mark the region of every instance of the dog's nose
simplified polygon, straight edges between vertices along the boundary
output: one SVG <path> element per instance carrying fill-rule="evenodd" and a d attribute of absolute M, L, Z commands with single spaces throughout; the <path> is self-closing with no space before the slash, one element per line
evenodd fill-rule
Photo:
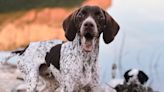
<path fill-rule="evenodd" d="M 95 25 L 91 22 L 86 22 L 84 25 L 85 28 L 93 28 L 94 26 Z"/>
<path fill-rule="evenodd" d="M 84 37 L 89 40 L 90 38 L 90 40 L 93 39 L 93 34 L 92 34 L 88 32 L 86 33 L 85 33 Z"/>

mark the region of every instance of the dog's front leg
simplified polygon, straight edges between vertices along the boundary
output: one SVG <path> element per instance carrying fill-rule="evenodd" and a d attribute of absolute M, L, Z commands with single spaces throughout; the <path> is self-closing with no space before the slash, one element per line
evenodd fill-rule
<path fill-rule="evenodd" d="M 27 85 L 27 92 L 36 92 L 37 82 L 38 84 L 38 78 L 39 78 L 37 70 L 33 69 L 25 76 L 25 81 Z"/>
<path fill-rule="evenodd" d="M 66 83 L 62 85 L 62 91 L 60 92 L 75 92 L 74 89 L 73 84 L 72 83 L 68 83 L 67 81 L 67 83 L 65 82 Z"/>
<path fill-rule="evenodd" d="M 100 84 L 100 78 L 99 74 L 100 76 L 99 72 L 100 74 L 99 70 L 99 66 L 98 62 L 97 62 L 93 64 L 92 69 L 92 78 L 90 83 L 91 91 L 92 92 L 98 92 L 93 90 L 95 90 L 95 88 L 99 88 Z"/>
<path fill-rule="evenodd" d="M 62 91 L 61 92 L 79 92 L 77 91 L 76 91 L 75 86 L 75 80 L 72 80 L 74 79 L 70 76 L 72 75 L 67 74 L 69 75 L 65 74 L 67 75 L 63 75 L 62 78 L 61 83 Z"/>

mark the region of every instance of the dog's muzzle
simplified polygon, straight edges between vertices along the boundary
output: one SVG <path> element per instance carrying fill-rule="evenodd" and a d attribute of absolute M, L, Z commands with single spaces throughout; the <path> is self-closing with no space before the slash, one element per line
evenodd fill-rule
<path fill-rule="evenodd" d="M 94 36 L 92 35 L 93 34 L 88 32 L 84 34 L 84 37 L 88 40 L 92 40 Z"/>
<path fill-rule="evenodd" d="M 97 26 L 93 18 L 91 17 L 89 17 L 83 22 L 82 27 L 81 33 L 82 39 L 82 45 L 84 50 L 88 52 L 92 51 L 94 48 L 94 42 L 95 44 L 94 40 L 95 42 L 94 38 L 95 39 L 97 35 L 95 34 L 97 34 L 97 30 L 96 26 Z"/>
<path fill-rule="evenodd" d="M 94 36 L 95 29 L 95 25 L 91 22 L 87 22 L 85 23 L 84 24 L 84 31 L 83 29 L 84 33 L 84 37 L 87 39 L 85 40 L 92 40 Z"/>

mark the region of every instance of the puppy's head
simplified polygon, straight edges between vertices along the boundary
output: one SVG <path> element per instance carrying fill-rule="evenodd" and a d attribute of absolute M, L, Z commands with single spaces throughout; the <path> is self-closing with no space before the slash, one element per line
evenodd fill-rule
<path fill-rule="evenodd" d="M 148 77 L 143 71 L 136 69 L 131 69 L 127 71 L 126 71 L 124 75 L 125 81 L 127 84 L 133 84 L 131 83 L 136 84 L 142 84 L 142 85 L 148 81 Z"/>
<path fill-rule="evenodd" d="M 78 34 L 80 36 L 80 40 L 83 50 L 87 51 L 88 52 L 92 51 L 96 43 L 99 39 L 101 33 L 103 33 L 103 38 L 105 43 L 110 43 L 114 38 L 118 32 L 119 28 L 119 26 L 111 16 L 105 11 L 99 7 L 97 6 L 84 6 L 74 12 L 64 20 L 63 25 L 63 26 L 65 33 L 66 38 L 70 41 L 73 41 L 76 35 Z"/>

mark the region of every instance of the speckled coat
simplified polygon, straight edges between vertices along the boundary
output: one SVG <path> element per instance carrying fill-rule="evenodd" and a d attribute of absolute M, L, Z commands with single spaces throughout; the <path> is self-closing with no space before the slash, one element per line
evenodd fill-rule
<path fill-rule="evenodd" d="M 98 40 L 94 50 L 93 51 L 88 53 L 83 51 L 82 52 L 81 46 L 79 42 L 79 36 L 76 36 L 76 37 L 73 42 L 68 42 L 63 44 L 61 50 L 60 67 L 61 75 L 62 80 L 61 81 L 62 88 L 64 88 L 64 92 L 76 92 L 80 89 L 84 87 L 88 87 L 90 88 L 95 87 L 99 85 L 99 74 L 98 58 L 99 46 L 99 42 Z M 54 73 L 53 75 L 55 75 Z"/>
<path fill-rule="evenodd" d="M 48 86 L 47 89 L 51 90 L 56 88 L 55 85 L 58 86 L 55 80 L 60 83 L 60 89 L 64 91 L 65 92 L 76 92 L 79 90 L 87 87 L 87 89 L 90 88 L 95 87 L 99 85 L 99 77 L 98 60 L 99 42 L 98 40 L 94 50 L 91 52 L 87 53 L 82 51 L 81 46 L 79 42 L 79 38 L 77 35 L 73 42 L 66 42 L 62 44 L 60 58 L 60 70 L 56 69 L 53 65 L 50 66 L 50 70 L 55 78 L 54 83 L 48 84 L 53 86 Z M 46 62 L 45 61 L 46 52 L 50 52 L 48 51 L 54 46 L 58 44 L 62 43 L 62 41 L 48 41 L 44 42 L 32 42 L 23 54 L 19 56 L 18 68 L 24 73 L 25 77 L 25 82 L 27 86 L 27 90 L 28 92 L 32 92 L 36 91 L 37 85 L 39 81 L 39 75 L 38 70 L 40 65 Z M 47 81 L 54 81 L 52 80 L 44 80 Z"/>
<path fill-rule="evenodd" d="M 39 66 L 44 63 L 45 63 L 45 59 L 46 53 L 47 52 L 54 46 L 58 44 L 62 43 L 62 41 L 56 40 L 51 40 L 51 41 L 35 42 L 30 43 L 29 45 L 26 49 L 21 55 L 17 54 L 19 56 L 18 60 L 18 64 L 17 65 L 19 69 L 25 77 L 24 80 L 25 80 L 25 84 L 22 85 L 26 85 L 27 92 L 35 92 L 37 88 L 37 85 L 39 85 Z M 49 85 L 50 88 L 47 89 L 52 89 L 51 85 L 50 87 Z M 52 79 L 51 81 L 53 81 Z"/>
<path fill-rule="evenodd" d="M 63 42 L 59 41 L 56 41 L 38 42 L 31 43 L 27 49 L 23 50 L 23 52 L 25 52 L 20 54 L 20 59 L 18 63 L 18 66 L 21 71 L 25 74 L 25 80 L 27 87 L 27 92 L 32 92 L 36 91 L 38 83 L 39 75 L 39 74 L 43 74 L 38 70 L 43 70 L 43 72 L 48 70 L 51 76 L 49 76 L 53 79 L 51 82 L 50 78 L 45 78 L 44 76 L 44 80 L 51 85 L 47 87 L 47 89 L 51 89 L 47 92 L 51 92 L 55 91 L 55 88 L 59 89 L 59 92 L 79 92 L 82 88 L 86 92 L 90 92 L 95 87 L 99 86 L 99 66 L 98 62 L 99 46 L 99 42 L 100 34 L 103 33 L 103 38 L 105 43 L 107 44 L 113 41 L 119 29 L 119 25 L 117 23 L 109 14 L 99 7 L 97 6 L 85 6 L 80 8 L 74 12 L 64 20 L 63 24 L 63 28 L 65 32 L 66 37 L 69 41 L 62 44 L 60 48 L 56 48 L 57 44 L 61 44 Z M 49 66 L 46 68 L 42 67 L 43 69 L 39 68 L 44 64 Z M 56 59 L 56 56 L 60 56 L 58 57 Z M 48 59 L 45 58 L 47 57 Z"/>

